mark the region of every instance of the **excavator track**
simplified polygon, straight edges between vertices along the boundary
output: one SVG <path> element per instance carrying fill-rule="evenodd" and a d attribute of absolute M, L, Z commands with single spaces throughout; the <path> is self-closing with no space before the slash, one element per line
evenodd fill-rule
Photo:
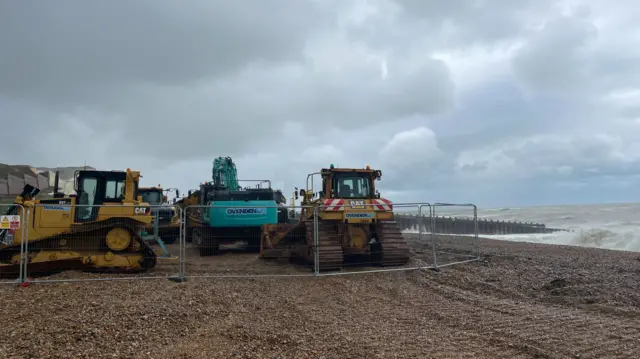
<path fill-rule="evenodd" d="M 380 243 L 382 251 L 381 255 L 379 255 L 379 264 L 383 266 L 402 266 L 409 262 L 410 258 L 410 251 L 408 245 L 395 221 L 380 221 L 376 223 L 376 230 L 377 238 Z"/>
<path fill-rule="evenodd" d="M 105 221 L 72 226 L 70 230 L 51 236 L 28 242 L 28 251 L 30 255 L 43 252 L 50 253 L 49 260 L 34 262 L 29 262 L 27 266 L 29 276 L 37 276 L 48 275 L 67 270 L 82 270 L 90 272 L 113 273 L 132 273 L 143 272 L 154 267 L 156 263 L 156 255 L 146 242 L 137 234 L 136 229 L 141 225 L 136 221 L 129 218 L 113 218 Z M 97 267 L 86 259 L 92 256 L 106 256 L 110 251 L 106 243 L 106 233 L 115 228 L 122 228 L 128 231 L 132 239 L 131 244 L 123 250 L 115 252 L 115 256 L 141 255 L 142 257 L 137 266 L 107 266 Z M 19 274 L 19 264 L 11 261 L 14 256 L 20 254 L 20 244 L 0 248 L 0 278 L 16 278 Z M 67 259 L 63 258 L 65 253 L 80 253 L 80 256 L 75 256 Z"/>

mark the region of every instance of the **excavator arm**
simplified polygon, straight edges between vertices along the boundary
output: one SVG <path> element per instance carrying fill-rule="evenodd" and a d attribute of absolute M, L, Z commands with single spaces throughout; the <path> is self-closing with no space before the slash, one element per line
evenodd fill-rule
<path fill-rule="evenodd" d="M 235 191 L 239 190 L 237 171 L 236 167 L 231 157 L 218 157 L 213 161 L 212 178 L 215 186 L 219 188 L 223 187 L 231 191 Z"/>

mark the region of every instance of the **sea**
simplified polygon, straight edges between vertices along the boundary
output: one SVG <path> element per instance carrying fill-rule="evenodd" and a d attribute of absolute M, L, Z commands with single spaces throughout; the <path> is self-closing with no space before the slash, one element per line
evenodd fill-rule
<path fill-rule="evenodd" d="M 640 252 L 640 203 L 620 203 L 613 204 L 564 205 L 556 206 L 511 207 L 501 208 L 478 208 L 478 218 L 496 220 L 531 222 L 544 224 L 549 228 L 558 228 L 572 230 L 572 232 L 559 232 L 543 234 L 482 235 L 482 237 L 501 240 L 540 243 L 582 246 L 616 250 L 620 250 Z M 443 207 L 436 209 L 438 215 L 465 217 L 472 216 L 473 211 L 468 208 L 449 208 Z"/>

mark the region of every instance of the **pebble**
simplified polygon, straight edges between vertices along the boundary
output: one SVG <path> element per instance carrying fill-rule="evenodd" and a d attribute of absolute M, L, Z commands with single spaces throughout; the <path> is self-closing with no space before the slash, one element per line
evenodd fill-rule
<path fill-rule="evenodd" d="M 34 284 L 26 288 L 0 286 L 4 340 L 0 341 L 1 358 L 301 358 L 429 358 L 448 357 L 509 358 L 526 356 L 553 357 L 631 357 L 640 350 L 640 342 L 629 331 L 640 326 L 637 306 L 640 301 L 637 254 L 616 251 L 486 240 L 482 239 L 481 248 L 488 261 L 445 267 L 441 272 L 421 271 L 375 273 L 317 278 L 201 279 L 178 283 L 165 280 L 80 282 L 52 284 Z M 470 244 L 463 239 L 449 236 L 439 241 L 438 246 L 454 252 Z M 414 238 L 411 243 L 416 261 L 430 261 L 431 249 Z M 55 278 L 95 278 L 96 274 L 65 272 Z M 259 272 L 262 266 L 244 269 Z M 561 278 L 563 286 L 551 286 Z M 593 263 L 611 269 L 604 271 Z M 452 260 L 443 255 L 439 260 Z"/>

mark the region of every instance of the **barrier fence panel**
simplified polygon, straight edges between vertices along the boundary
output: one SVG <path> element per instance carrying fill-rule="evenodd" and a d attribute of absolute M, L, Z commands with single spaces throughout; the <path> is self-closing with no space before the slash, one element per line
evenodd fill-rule
<path fill-rule="evenodd" d="M 177 276 L 180 270 L 179 262 L 182 214 L 180 208 L 168 205 L 127 206 L 115 200 L 113 205 L 72 205 L 68 199 L 51 199 L 27 209 L 29 221 L 26 233 L 25 251 L 29 261 L 25 265 L 25 277 L 31 282 L 42 282 L 161 278 Z"/>
<path fill-rule="evenodd" d="M 368 205 L 361 200 L 343 200 L 336 205 L 324 205 L 319 207 L 318 234 L 319 269 L 321 275 L 331 275 L 385 271 L 394 271 L 424 268 L 431 266 L 432 256 L 422 256 L 426 238 L 422 232 L 412 233 L 405 229 L 416 224 L 407 222 L 408 213 L 419 213 L 420 204 L 389 203 L 382 201 Z"/>
<path fill-rule="evenodd" d="M 0 284 L 15 284 L 21 282 L 23 270 L 24 260 L 22 254 L 24 250 L 21 239 L 25 237 L 27 213 L 22 205 L 6 204 L 0 204 Z"/>
<path fill-rule="evenodd" d="M 314 231 L 313 208 L 309 207 L 304 208 L 287 206 L 229 205 L 214 205 L 196 205 L 185 207 L 183 216 L 184 228 L 182 267 L 184 275 L 189 278 L 206 277 L 282 276 L 314 276 Z"/>
<path fill-rule="evenodd" d="M 2 207 L 0 238 L 0 283 L 69 281 L 74 280 L 103 280 L 145 278 L 161 278 L 178 279 L 205 277 L 292 276 L 333 275 L 369 272 L 407 270 L 449 265 L 478 258 L 478 227 L 476 206 L 469 204 L 421 203 L 399 204 L 366 204 L 359 201 L 343 201 L 341 209 L 328 206 L 303 207 L 277 206 L 190 206 L 183 208 L 169 205 L 149 206 L 95 205 L 74 205 L 63 199 L 52 200 L 27 208 L 10 205 Z M 453 210 L 459 212 L 456 216 L 444 215 Z M 18 247 L 6 247 L 12 243 Z"/>
<path fill-rule="evenodd" d="M 478 234 L 478 224 L 477 207 L 472 204 L 437 203 L 432 205 L 431 228 L 431 235 L 433 243 L 434 253 L 434 258 L 436 261 L 436 267 L 440 267 L 479 259 Z"/>
<path fill-rule="evenodd" d="M 418 228 L 417 233 L 418 233 L 419 243 L 420 247 L 415 250 L 416 255 L 422 258 L 431 268 L 435 268 L 437 265 L 437 258 L 436 247 L 432 233 L 432 225 L 433 207 L 429 204 L 421 204 L 419 208 L 417 217 L 414 219 L 415 223 L 414 228 Z"/>

